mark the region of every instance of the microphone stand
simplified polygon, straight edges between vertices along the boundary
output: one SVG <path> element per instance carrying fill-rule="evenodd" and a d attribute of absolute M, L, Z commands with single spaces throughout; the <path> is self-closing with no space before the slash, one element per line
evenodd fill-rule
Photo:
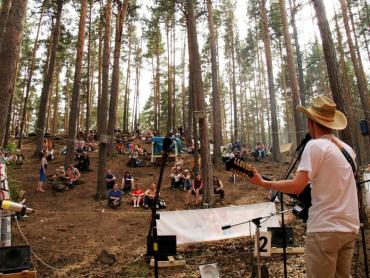
<path fill-rule="evenodd" d="M 293 170 L 300 159 L 301 157 L 306 144 L 311 138 L 310 134 L 308 133 L 307 133 L 301 143 L 296 149 L 293 155 L 293 157 L 289 167 L 288 168 L 285 174 L 283 179 L 287 179 Z M 287 272 L 287 256 L 286 249 L 287 245 L 286 238 L 286 232 L 284 214 L 281 214 L 282 231 L 283 247 L 283 257 L 284 273 L 284 277 L 286 278 L 288 277 Z M 283 193 L 276 192 L 271 198 L 272 203 L 273 202 L 279 193 L 280 201 L 280 207 L 281 211 L 284 211 L 284 208 Z M 295 160 L 293 164 L 292 165 L 293 160 L 296 155 L 298 156 Z"/>
<path fill-rule="evenodd" d="M 172 143 L 172 141 L 169 137 L 165 137 L 163 141 L 163 152 L 159 178 L 156 190 L 156 192 L 154 200 L 154 204 L 152 207 L 152 212 L 150 228 L 149 230 L 148 237 L 149 239 L 152 235 L 153 241 L 153 246 L 152 246 L 154 258 L 154 264 L 155 278 L 158 278 L 158 242 L 157 225 L 157 221 L 155 221 L 160 219 L 160 215 L 157 212 L 157 208 L 161 184 L 164 170 L 166 161 L 168 157 L 169 150 Z"/>
<path fill-rule="evenodd" d="M 255 231 L 257 245 L 256 243 L 257 249 L 256 251 L 257 255 L 257 277 L 259 278 L 263 277 L 261 275 L 261 270 L 260 253 L 260 249 L 259 242 L 260 236 L 261 220 L 270 218 L 270 217 L 281 214 L 282 216 L 287 212 L 292 211 L 292 209 L 287 209 L 289 210 L 278 211 L 280 212 L 273 213 L 267 216 L 254 218 L 250 220 L 238 223 L 231 225 L 226 225 L 221 227 L 223 231 L 224 230 L 240 225 L 245 224 L 251 222 L 255 224 L 256 226 L 256 233 Z M 252 270 L 253 272 L 253 268 L 252 266 Z"/>

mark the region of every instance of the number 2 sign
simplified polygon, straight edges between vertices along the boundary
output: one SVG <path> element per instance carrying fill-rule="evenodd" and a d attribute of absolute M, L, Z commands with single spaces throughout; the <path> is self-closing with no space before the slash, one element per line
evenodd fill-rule
<path fill-rule="evenodd" d="M 259 239 L 259 246 L 260 256 L 264 256 L 266 257 L 271 256 L 271 233 L 269 232 L 260 232 Z M 257 256 L 257 239 L 255 236 L 255 242 L 254 255 Z"/>

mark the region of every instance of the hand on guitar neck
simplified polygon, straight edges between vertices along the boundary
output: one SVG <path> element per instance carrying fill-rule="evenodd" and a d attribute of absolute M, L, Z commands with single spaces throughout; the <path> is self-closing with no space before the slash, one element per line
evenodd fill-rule
<path fill-rule="evenodd" d="M 272 181 L 271 179 L 261 176 L 253 166 L 237 159 L 231 157 L 225 164 L 228 171 L 232 170 L 241 176 L 246 176 L 250 178 L 249 182 L 255 185 L 285 193 L 296 199 L 303 204 L 305 209 L 304 213 L 304 217 L 298 216 L 303 219 L 308 217 L 308 209 L 311 205 L 311 190 L 309 184 L 308 173 L 305 171 L 300 171 L 296 173 L 295 177 L 291 180 Z"/>

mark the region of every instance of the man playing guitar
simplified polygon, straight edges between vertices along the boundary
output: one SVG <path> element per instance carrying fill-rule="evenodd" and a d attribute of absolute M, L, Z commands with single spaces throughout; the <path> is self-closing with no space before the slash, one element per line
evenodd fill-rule
<path fill-rule="evenodd" d="M 354 161 L 356 156 L 354 150 L 332 134 L 332 130 L 344 130 L 347 125 L 346 115 L 336 109 L 336 104 L 326 96 L 320 96 L 315 98 L 311 107 L 307 109 L 301 106 L 296 109 L 308 116 L 308 128 L 312 139 L 307 144 L 304 150 L 294 178 L 292 180 L 272 181 L 264 180 L 254 167 L 253 176 L 250 180 L 251 184 L 259 185 L 265 188 L 276 190 L 284 193 L 297 194 L 301 193 L 310 181 L 311 184 L 312 205 L 309 210 L 305 248 L 306 273 L 308 278 L 326 277 L 349 277 L 351 269 L 351 264 L 355 240 L 360 227 L 356 183 L 352 167 L 341 151 L 343 147 Z"/>

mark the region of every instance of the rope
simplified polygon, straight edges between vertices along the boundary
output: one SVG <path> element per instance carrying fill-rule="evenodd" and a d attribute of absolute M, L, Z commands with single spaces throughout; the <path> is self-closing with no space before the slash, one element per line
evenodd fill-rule
<path fill-rule="evenodd" d="M 56 271 L 64 271 L 61 269 L 59 269 L 52 266 L 43 261 L 32 249 L 31 252 L 36 259 L 38 260 L 45 266 Z M 27 244 L 28 245 L 30 245 L 29 242 L 25 236 L 23 232 L 20 227 L 17 217 L 15 217 L 16 222 L 17 226 L 18 229 L 21 235 Z"/>

